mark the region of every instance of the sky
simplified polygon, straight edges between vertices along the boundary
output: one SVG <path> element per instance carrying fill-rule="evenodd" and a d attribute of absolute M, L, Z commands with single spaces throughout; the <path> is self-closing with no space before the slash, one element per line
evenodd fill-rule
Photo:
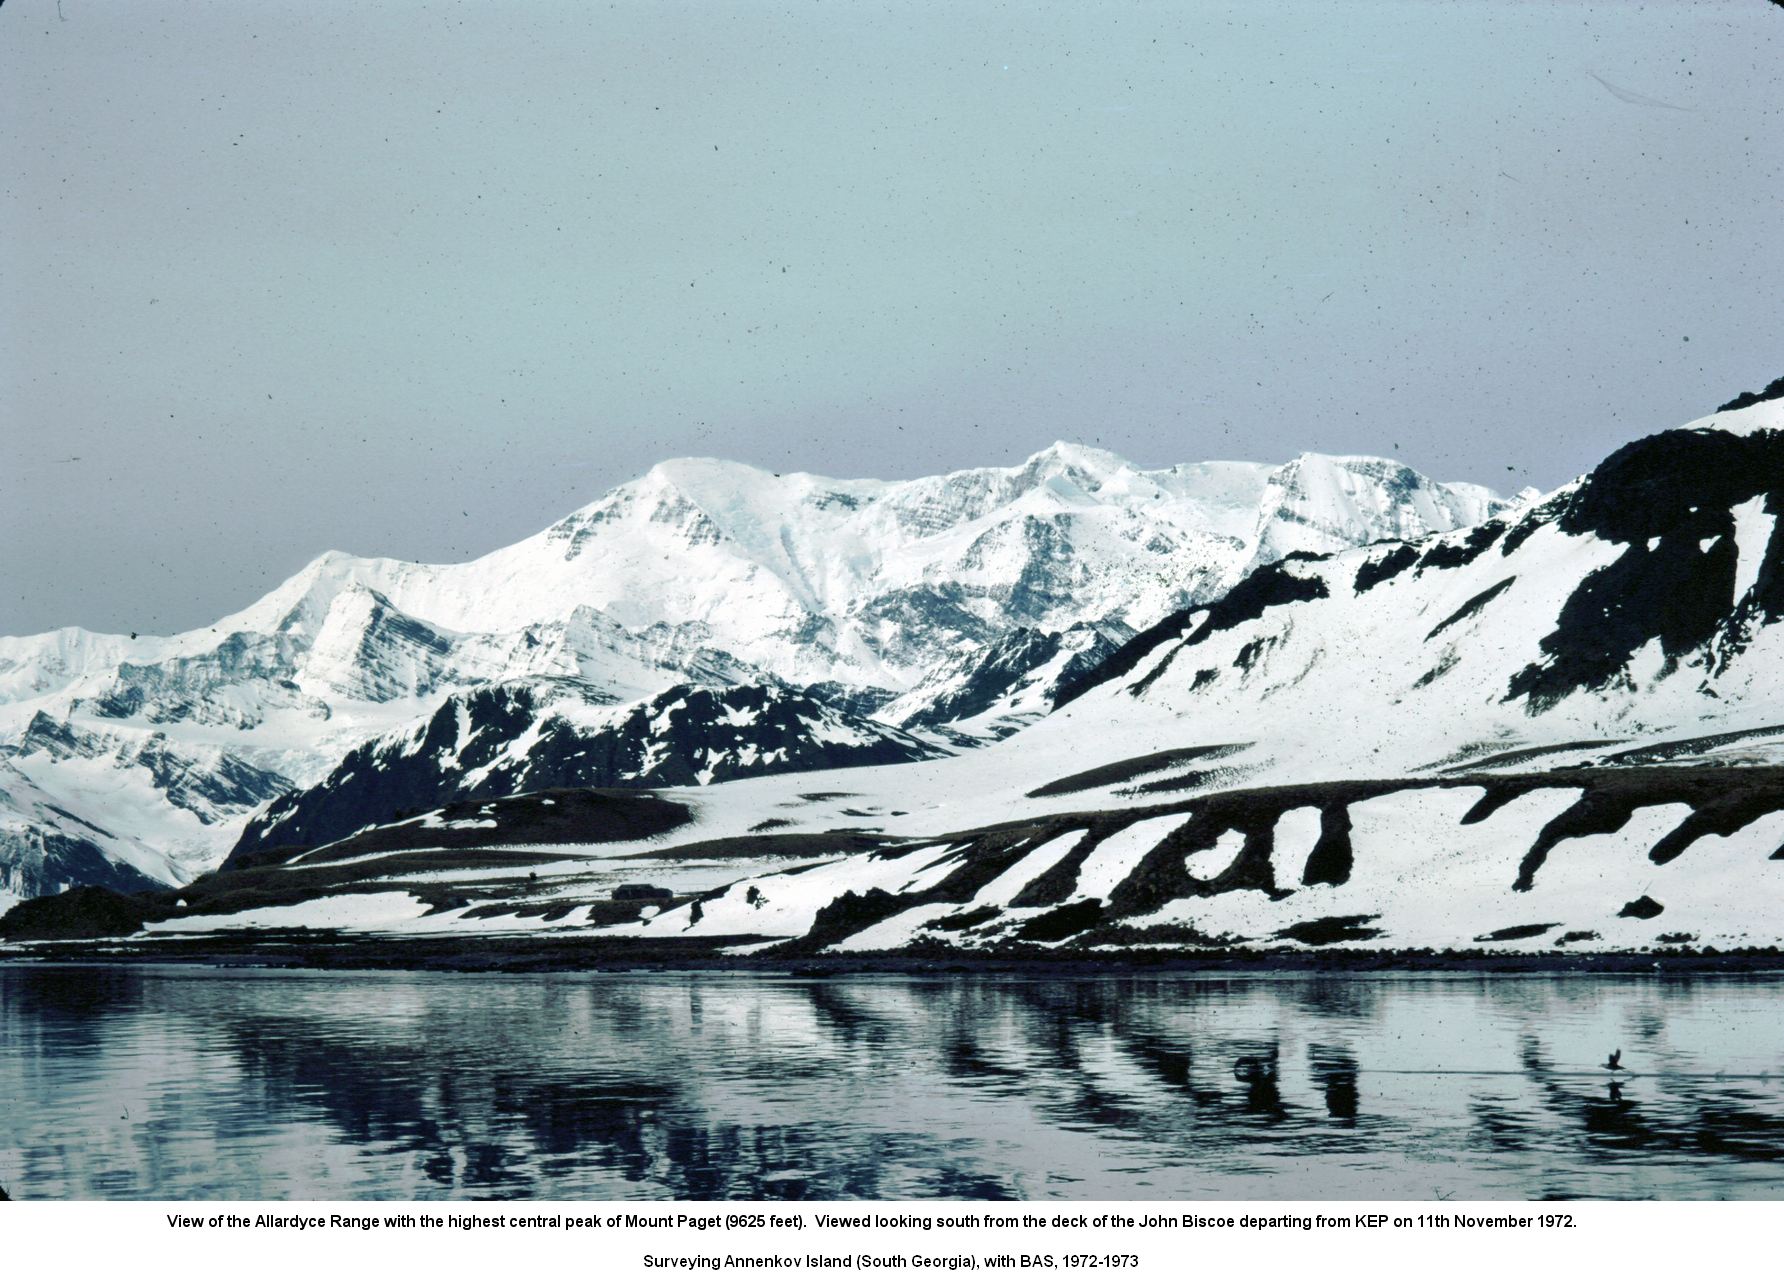
<path fill-rule="evenodd" d="M 895 478 L 1019 460 L 1059 438 L 1105 447 L 1147 467 L 1201 459 L 1285 460 L 1302 451 L 1389 454 L 1441 479 L 1554 487 L 1630 439 L 1691 420 L 1784 373 L 1779 327 L 1784 10 L 1766 0 L 1600 5 L 1499 0 L 1257 4 L 689 3 L 408 0 L 8 0 L 0 20 L 0 634 L 74 625 L 109 631 L 177 632 L 243 607 L 325 549 L 434 561 L 464 560 L 527 536 L 665 457 L 714 454 L 777 470 Z"/>

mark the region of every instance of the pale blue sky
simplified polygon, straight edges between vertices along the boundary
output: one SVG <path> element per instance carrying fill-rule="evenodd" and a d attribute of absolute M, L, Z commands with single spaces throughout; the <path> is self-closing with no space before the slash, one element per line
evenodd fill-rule
<path fill-rule="evenodd" d="M 452 561 L 519 539 L 668 455 L 717 454 L 776 468 L 895 477 L 1018 459 L 1059 437 L 1106 446 L 1148 465 L 1207 458 L 1285 459 L 1301 450 L 1390 453 L 1441 477 L 1552 486 L 1632 437 L 1691 418 L 1784 372 L 1779 328 L 1782 11 L 1765 1 L 1609 5 L 1473 2 L 1086 5 L 444 2 L 12 0 L 0 8 L 0 531 L 0 629 L 179 630 L 242 606 L 323 549 Z"/>

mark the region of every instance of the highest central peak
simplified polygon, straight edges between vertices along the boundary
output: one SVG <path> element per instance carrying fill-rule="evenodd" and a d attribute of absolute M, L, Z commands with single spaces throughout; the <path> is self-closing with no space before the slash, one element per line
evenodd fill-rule
<path fill-rule="evenodd" d="M 776 488 L 798 492 L 814 488 L 880 488 L 905 484 L 893 479 L 829 476 L 803 471 L 778 472 L 742 461 L 713 457 L 685 457 L 660 461 L 636 481 L 641 486 L 672 486 L 689 493 L 717 488 Z M 1013 475 L 1038 472 L 1049 474 L 1074 471 L 1102 477 L 1133 468 L 1129 461 L 1110 451 L 1061 439 L 1004 470 Z M 930 481 L 988 472 L 983 469 L 968 469 L 913 480 Z"/>
<path fill-rule="evenodd" d="M 1122 456 L 1095 446 L 1086 446 L 1081 442 L 1066 442 L 1060 441 L 1028 457 L 1028 464 L 1021 465 L 1025 469 L 1034 465 L 1051 464 L 1069 465 L 1094 471 L 1109 471 L 1131 467 Z"/>
<path fill-rule="evenodd" d="M 715 481 L 736 482 L 774 481 L 782 479 L 782 475 L 742 461 L 710 456 L 688 456 L 659 461 L 644 474 L 640 481 L 700 485 Z"/>
<path fill-rule="evenodd" d="M 661 461 L 630 486 L 642 492 L 673 492 L 711 511 L 724 507 L 750 506 L 762 513 L 793 507 L 817 493 L 843 491 L 860 498 L 871 498 L 892 483 L 875 479 L 827 477 L 807 472 L 775 472 L 741 461 L 710 457 L 688 457 Z"/>
<path fill-rule="evenodd" d="M 1111 474 L 1132 467 L 1126 459 L 1112 452 L 1083 444 L 1059 440 L 1033 455 L 1020 467 L 1024 469 L 1077 470 L 1101 476 Z"/>

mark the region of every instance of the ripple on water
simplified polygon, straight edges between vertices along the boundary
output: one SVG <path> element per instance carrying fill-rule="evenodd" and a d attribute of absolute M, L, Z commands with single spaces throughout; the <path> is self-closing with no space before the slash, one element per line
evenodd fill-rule
<path fill-rule="evenodd" d="M 1784 979 L 1760 977 L 1645 978 L 1439 975 L 784 978 L 687 974 L 488 976 L 0 965 L 0 1180 L 16 1197 L 345 1198 L 1308 1198 L 1773 1197 L 1784 1151 Z M 1596 1066 L 1617 1046 L 1633 1074 L 1617 1084 Z"/>

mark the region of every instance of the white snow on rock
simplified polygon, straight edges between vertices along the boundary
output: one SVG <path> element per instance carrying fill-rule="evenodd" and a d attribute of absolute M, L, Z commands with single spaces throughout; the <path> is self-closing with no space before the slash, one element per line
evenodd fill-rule
<path fill-rule="evenodd" d="M 1283 866 L 1285 879 L 1297 881 L 1304 877 L 1307 861 L 1318 842 L 1321 832 L 1321 815 L 1317 808 L 1308 807 L 1287 810 L 1279 818 L 1274 828 L 1274 859 Z"/>
<path fill-rule="evenodd" d="M 1173 817 L 1144 819 L 1109 836 L 1096 845 L 1080 868 L 1076 898 L 1106 898 L 1110 890 L 1128 875 L 1146 853 L 1189 820 L 1187 814 Z"/>
<path fill-rule="evenodd" d="M 1759 494 L 1733 508 L 1737 557 L 1734 597 L 1738 600 L 1749 592 L 1757 580 L 1767 547 L 1775 530 L 1776 517 L 1764 511 L 1768 496 Z"/>
<path fill-rule="evenodd" d="M 1082 833 L 1055 837 L 1029 851 L 1009 868 L 983 887 L 973 898 L 972 907 L 995 906 L 1007 908 L 1024 888 L 1056 864 L 1082 840 Z"/>
<path fill-rule="evenodd" d="M 422 917 L 429 908 L 408 892 L 349 893 L 286 905 L 257 908 L 224 915 L 185 915 L 144 926 L 149 935 L 206 933 L 224 930 L 267 928 L 334 929 L 365 932 L 386 930 Z"/>
<path fill-rule="evenodd" d="M 1305 455 L 1288 466 L 1198 465 L 1143 472 L 1104 452 L 1058 445 L 1020 465 L 904 482 L 843 482 L 705 461 L 669 462 L 513 549 L 454 567 L 325 558 L 253 608 L 230 635 L 118 643 L 66 632 L 0 647 L 0 679 L 19 741 L 0 757 L 0 829 L 60 828 L 104 800 L 124 815 L 84 833 L 119 862 L 157 801 L 221 837 L 262 772 L 282 781 L 348 740 L 390 734 L 389 765 L 441 738 L 439 769 L 525 765 L 544 736 L 530 725 L 491 762 L 472 761 L 454 693 L 494 677 L 576 684 L 561 710 L 616 722 L 643 701 L 642 747 L 668 758 L 692 711 L 657 685 L 825 684 L 812 735 L 846 740 L 871 711 L 961 723 L 958 754 L 910 763 L 747 778 L 671 792 L 693 817 L 653 841 L 568 852 L 525 886 L 555 918 L 430 913 L 404 891 L 267 909 L 368 932 L 575 932 L 701 941 L 729 951 L 801 938 L 861 952 L 919 944 L 996 946 L 1054 907 L 1012 907 L 1027 886 L 1089 847 L 1050 940 L 1088 941 L 1533 951 L 1784 942 L 1782 810 L 1755 803 L 1784 759 L 1784 629 L 1757 583 L 1775 527 L 1768 499 L 1692 457 L 1763 450 L 1780 410 L 1765 402 L 1658 439 L 1670 473 L 1705 493 L 1669 502 L 1643 486 L 1606 492 L 1593 476 L 1513 507 L 1471 487 L 1441 487 L 1386 461 Z M 1024 634 L 1134 632 L 1181 608 L 1148 651 L 1109 665 L 1103 681 L 1049 712 L 1072 647 Z M 673 884 L 675 899 L 645 914 L 598 906 L 617 880 Z M 794 858 L 736 857 L 736 838 L 839 833 Z M 1655 863 L 1655 846 L 1733 810 L 1748 824 Z M 501 868 L 415 870 L 414 884 L 496 888 Z M 1696 593 L 1681 583 L 1708 546 L 1725 572 L 1733 570 Z M 701 750 L 685 767 L 695 780 L 718 776 L 721 759 Z M 491 829 L 468 808 L 450 820 L 453 833 Z M 764 752 L 752 739 L 730 763 L 747 771 Z M 756 728 L 747 711 L 723 709 L 720 726 Z M 685 860 L 626 859 L 649 849 L 687 850 Z M 1328 883 L 1302 883 L 1318 845 Z M 220 927 L 274 924 L 257 910 Z M 389 776 L 373 764 L 346 794 Z"/>
<path fill-rule="evenodd" d="M 177 881 L 215 865 L 275 788 L 315 784 L 355 745 L 424 721 L 456 691 L 525 679 L 575 681 L 583 697 L 631 705 L 676 685 L 825 684 L 862 697 L 861 716 L 896 698 L 885 720 L 894 724 L 960 692 L 974 655 L 1019 630 L 1080 634 L 983 703 L 949 740 L 962 745 L 992 740 L 1045 714 L 1057 679 L 1097 632 L 1117 642 L 1180 605 L 1217 595 L 1257 564 L 1292 548 L 1330 549 L 1383 537 L 1470 524 L 1508 506 L 1478 487 L 1438 484 L 1389 461 L 1305 455 L 1285 466 L 1206 462 L 1145 471 L 1106 451 L 1061 442 L 1018 464 L 895 482 L 775 473 L 714 459 L 668 460 L 524 541 L 469 562 L 433 565 L 326 552 L 255 603 L 204 628 L 173 636 L 96 634 L 73 628 L 0 640 L 0 749 L 38 794 L 17 803 L 19 835 L 52 826 L 49 804 L 102 829 L 86 838 L 156 880 Z M 80 738 L 79 762 L 27 750 L 33 722 L 39 718 Z M 0 863 L 29 851 L 0 835 Z M 439 754 L 441 768 L 463 765 L 458 751 Z"/>

